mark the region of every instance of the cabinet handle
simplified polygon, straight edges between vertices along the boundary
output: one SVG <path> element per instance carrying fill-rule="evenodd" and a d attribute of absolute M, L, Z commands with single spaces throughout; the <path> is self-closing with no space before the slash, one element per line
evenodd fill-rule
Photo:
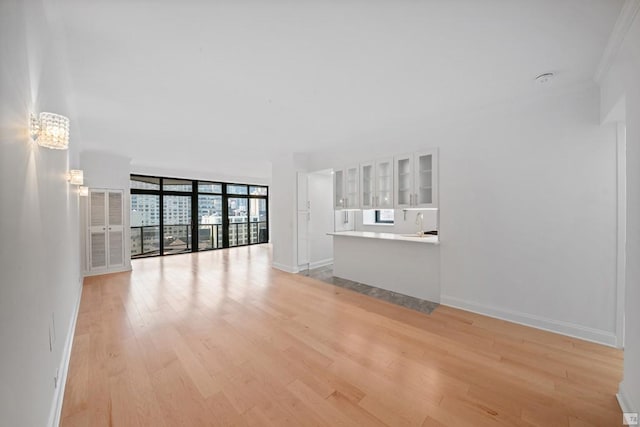
<path fill-rule="evenodd" d="M 414 198 L 414 205 L 417 206 L 418 204 L 418 195 L 419 194 L 415 193 Z"/>
<path fill-rule="evenodd" d="M 410 206 L 413 206 L 413 194 L 410 194 Z"/>

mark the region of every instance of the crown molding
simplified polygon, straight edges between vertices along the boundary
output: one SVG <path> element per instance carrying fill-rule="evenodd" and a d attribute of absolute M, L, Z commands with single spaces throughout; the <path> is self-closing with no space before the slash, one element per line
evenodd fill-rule
<path fill-rule="evenodd" d="M 615 59 L 620 48 L 636 16 L 640 10 L 640 0 L 626 0 L 623 6 L 611 33 L 595 74 L 594 79 L 597 83 L 601 83 L 601 81 L 607 73 Z"/>

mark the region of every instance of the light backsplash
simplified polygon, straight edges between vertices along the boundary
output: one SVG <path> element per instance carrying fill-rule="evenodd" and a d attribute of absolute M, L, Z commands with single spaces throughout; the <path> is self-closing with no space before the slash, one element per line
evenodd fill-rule
<path fill-rule="evenodd" d="M 334 231 L 365 231 L 385 233 L 390 233 L 407 234 L 417 232 L 419 227 L 416 223 L 416 217 L 418 213 L 423 213 L 423 231 L 427 231 L 438 230 L 438 210 L 406 210 L 406 220 L 405 217 L 405 211 L 396 208 L 394 216 L 394 224 L 387 224 L 365 225 L 363 222 L 363 211 L 359 210 L 349 211 L 334 211 L 335 222 Z"/>

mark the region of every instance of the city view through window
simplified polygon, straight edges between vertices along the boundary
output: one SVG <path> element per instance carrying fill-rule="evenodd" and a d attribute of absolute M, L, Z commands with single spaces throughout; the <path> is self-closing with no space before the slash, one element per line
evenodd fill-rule
<path fill-rule="evenodd" d="M 239 184 L 213 183 L 180 179 L 131 175 L 131 243 L 132 257 L 160 255 L 215 249 L 268 242 L 268 187 Z"/>

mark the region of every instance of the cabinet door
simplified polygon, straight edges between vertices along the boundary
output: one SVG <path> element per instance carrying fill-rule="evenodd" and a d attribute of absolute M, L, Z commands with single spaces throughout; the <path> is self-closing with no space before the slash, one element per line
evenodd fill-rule
<path fill-rule="evenodd" d="M 345 183 L 344 170 L 335 170 L 333 175 L 334 185 L 334 209 L 345 209 L 345 196 L 344 191 Z"/>
<path fill-rule="evenodd" d="M 309 201 L 308 186 L 308 174 L 303 172 L 297 172 L 297 211 L 307 211 L 310 207 Z"/>
<path fill-rule="evenodd" d="M 359 192 L 359 166 L 352 166 L 345 169 L 345 192 L 346 202 L 345 207 L 351 209 L 360 207 Z"/>
<path fill-rule="evenodd" d="M 408 155 L 396 156 L 395 158 L 394 171 L 394 185 L 395 207 L 401 209 L 411 207 L 413 206 L 413 185 L 414 181 L 413 172 L 414 163 L 412 154 L 406 154 Z"/>
<path fill-rule="evenodd" d="M 365 163 L 360 165 L 360 201 L 362 209 L 373 209 L 375 206 L 375 198 L 376 194 L 375 189 L 375 166 L 373 162 Z"/>
<path fill-rule="evenodd" d="M 107 211 L 108 215 L 108 222 L 107 226 L 108 232 L 108 267 L 122 267 L 124 264 L 124 242 L 123 209 L 124 205 L 123 200 L 123 191 L 108 191 Z"/>
<path fill-rule="evenodd" d="M 414 193 L 413 198 L 415 206 L 425 208 L 437 207 L 437 178 L 438 174 L 437 168 L 438 164 L 437 159 L 437 150 L 429 150 L 415 154 L 414 189 Z"/>
<path fill-rule="evenodd" d="M 310 263 L 310 251 L 309 228 L 310 212 L 301 212 L 299 211 L 297 215 L 297 263 L 299 267 Z"/>
<path fill-rule="evenodd" d="M 393 170 L 393 159 L 391 158 L 376 160 L 375 169 L 375 207 L 382 209 L 391 209 L 394 207 Z"/>
<path fill-rule="evenodd" d="M 107 229 L 106 206 L 106 191 L 102 190 L 91 190 L 89 199 L 88 214 L 88 235 L 89 269 L 92 270 L 106 268 L 108 264 L 107 247 Z"/>

